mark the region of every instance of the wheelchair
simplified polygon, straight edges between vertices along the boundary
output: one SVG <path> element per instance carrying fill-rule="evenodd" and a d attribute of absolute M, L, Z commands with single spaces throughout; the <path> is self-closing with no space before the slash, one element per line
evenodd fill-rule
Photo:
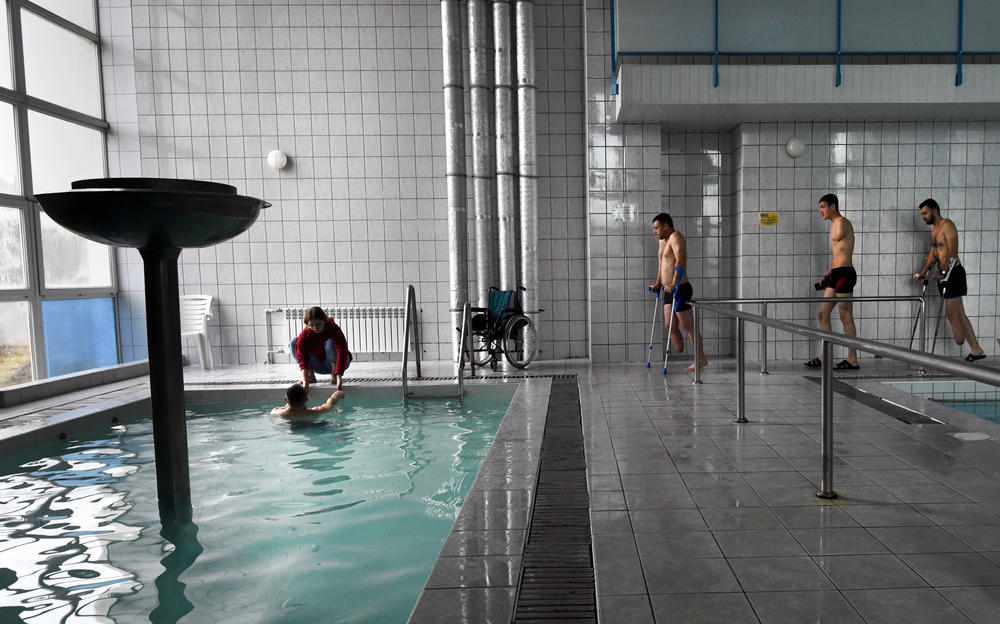
<path fill-rule="evenodd" d="M 495 371 L 501 355 L 514 367 L 523 369 L 531 363 L 537 349 L 537 331 L 532 321 L 524 314 L 516 291 L 499 289 L 491 286 L 489 293 L 489 308 L 472 307 L 471 329 L 472 347 L 471 357 L 476 366 L 489 366 Z M 520 286 L 519 291 L 527 290 Z"/>

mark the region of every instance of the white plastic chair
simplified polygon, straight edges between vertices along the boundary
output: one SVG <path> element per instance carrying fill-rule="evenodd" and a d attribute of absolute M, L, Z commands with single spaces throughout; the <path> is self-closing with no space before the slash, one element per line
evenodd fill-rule
<path fill-rule="evenodd" d="M 213 296 L 207 295 L 181 295 L 181 337 L 195 336 L 198 338 L 199 356 L 202 369 L 214 369 L 211 347 L 208 338 L 207 321 L 214 316 L 210 313 Z"/>

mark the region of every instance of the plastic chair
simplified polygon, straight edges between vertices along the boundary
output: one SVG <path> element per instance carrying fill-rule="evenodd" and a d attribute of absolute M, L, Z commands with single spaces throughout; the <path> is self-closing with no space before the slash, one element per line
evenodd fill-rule
<path fill-rule="evenodd" d="M 211 346 L 208 338 L 207 321 L 214 316 L 210 312 L 213 296 L 207 295 L 182 295 L 180 299 L 181 307 L 181 337 L 194 336 L 198 337 L 199 357 L 202 368 L 207 370 L 214 368 Z"/>

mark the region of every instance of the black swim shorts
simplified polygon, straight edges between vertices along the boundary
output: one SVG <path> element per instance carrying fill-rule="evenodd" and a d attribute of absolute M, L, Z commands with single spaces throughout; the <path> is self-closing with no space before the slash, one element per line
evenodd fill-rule
<path fill-rule="evenodd" d="M 967 282 L 966 273 L 962 265 L 957 264 L 952 270 L 947 282 L 941 281 L 937 282 L 939 292 L 944 299 L 949 299 L 961 297 L 967 295 Z"/>
<path fill-rule="evenodd" d="M 678 298 L 678 302 L 676 310 L 677 312 L 688 310 L 691 306 L 687 303 L 692 300 L 693 294 L 693 288 L 689 282 L 680 285 L 677 290 Z M 673 300 L 672 293 L 666 291 L 665 295 L 664 306 L 672 306 Z"/>
<path fill-rule="evenodd" d="M 828 286 L 834 289 L 836 293 L 852 293 L 857 280 L 857 275 L 855 270 L 852 266 L 841 267 L 833 268 L 830 274 Z"/>

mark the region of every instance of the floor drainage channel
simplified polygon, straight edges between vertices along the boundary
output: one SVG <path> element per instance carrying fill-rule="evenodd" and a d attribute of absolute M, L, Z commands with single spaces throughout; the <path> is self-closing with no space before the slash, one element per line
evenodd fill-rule
<path fill-rule="evenodd" d="M 867 406 L 871 407 L 906 424 L 943 424 L 942 421 L 935 419 L 865 391 L 839 380 L 835 379 L 833 387 L 834 391 Z M 822 383 L 821 377 L 805 376 L 806 379 L 818 384 Z"/>
<path fill-rule="evenodd" d="M 590 504 L 587 486 L 581 415 L 578 387 L 575 380 L 554 379 L 552 386 L 542 444 L 539 472 L 531 522 L 522 560 L 521 578 L 514 618 L 514 624 L 544 621 L 554 621 L 578 623 L 597 621 L 594 571 L 593 567 L 589 510 Z"/>
<path fill-rule="evenodd" d="M 190 381 L 187 385 L 198 386 L 239 386 L 262 385 L 279 385 L 296 383 L 299 379 L 282 379 L 231 380 L 217 381 Z M 509 374 L 469 377 L 464 378 L 465 382 L 480 381 L 509 380 L 543 378 L 572 381 L 576 379 L 576 374 Z M 358 385 L 368 383 L 401 382 L 401 377 L 345 377 L 345 383 Z M 407 382 L 414 384 L 431 381 L 446 381 L 457 382 L 457 376 L 425 376 L 417 378 L 410 377 Z"/>

